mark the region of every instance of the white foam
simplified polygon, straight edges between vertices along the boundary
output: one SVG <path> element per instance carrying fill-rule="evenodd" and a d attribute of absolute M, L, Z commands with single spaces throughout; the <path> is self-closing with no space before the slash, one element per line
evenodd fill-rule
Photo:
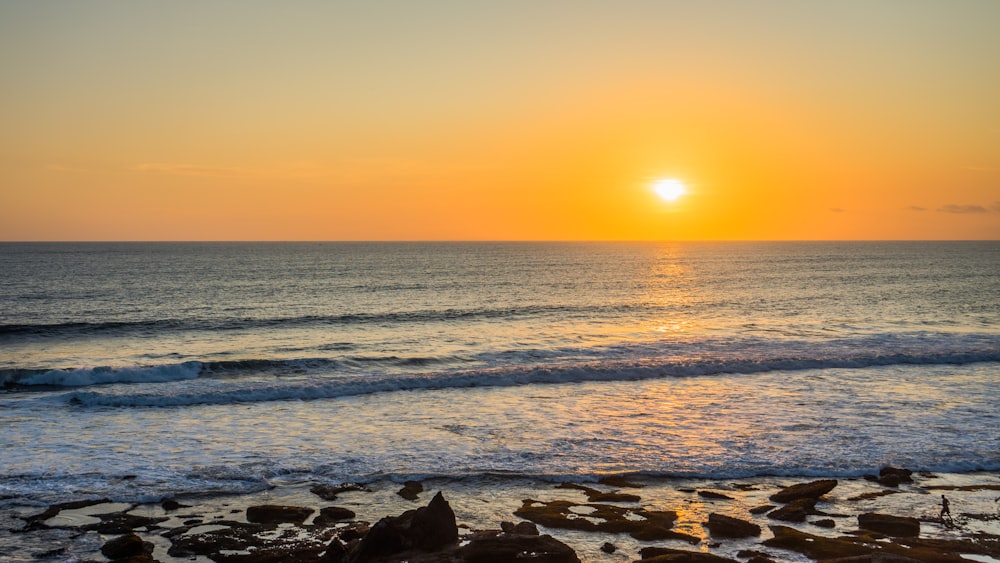
<path fill-rule="evenodd" d="M 121 383 L 159 383 L 195 379 L 201 371 L 201 363 L 194 361 L 177 364 L 143 367 L 112 367 L 106 366 L 68 370 L 54 370 L 22 377 L 17 382 L 22 385 L 46 385 L 78 387 L 98 384 Z"/>

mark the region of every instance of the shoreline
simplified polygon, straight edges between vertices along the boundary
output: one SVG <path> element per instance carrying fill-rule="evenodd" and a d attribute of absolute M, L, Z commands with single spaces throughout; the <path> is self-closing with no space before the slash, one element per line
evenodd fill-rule
<path fill-rule="evenodd" d="M 394 517 L 428 504 L 439 491 L 453 511 L 460 535 L 467 536 L 478 530 L 501 530 L 501 523 L 533 520 L 539 531 L 570 547 L 582 561 L 639 561 L 641 549 L 664 548 L 712 555 L 736 561 L 764 560 L 798 562 L 822 560 L 788 547 L 775 547 L 782 535 L 794 534 L 808 545 L 860 536 L 858 515 L 869 513 L 885 514 L 919 521 L 919 540 L 962 549 L 978 561 L 1000 562 L 1000 471 L 945 474 L 913 473 L 911 482 L 875 481 L 863 478 L 838 478 L 832 489 L 805 503 L 804 512 L 785 520 L 774 516 L 776 510 L 796 503 L 775 502 L 770 498 L 785 487 L 818 481 L 819 477 L 765 477 L 717 480 L 631 477 L 597 483 L 558 484 L 521 478 L 431 479 L 410 486 L 405 499 L 400 493 L 408 488 L 390 481 L 380 481 L 339 491 L 315 482 L 287 482 L 266 491 L 235 495 L 187 495 L 147 504 L 84 502 L 46 511 L 36 506 L 10 506 L 0 511 L 0 555 L 15 561 L 107 561 L 100 549 L 110 540 L 132 532 L 153 545 L 151 560 L 167 563 L 186 561 L 249 561 L 250 551 L 236 549 L 231 537 L 226 549 L 212 555 L 168 555 L 181 538 L 218 539 L 249 527 L 248 508 L 264 506 L 298 507 L 310 511 L 299 523 L 286 522 L 257 530 L 258 536 L 327 542 L 341 530 L 354 529 L 356 534 L 386 517 Z M 657 538 L 611 530 L 605 525 L 611 513 L 621 516 L 623 530 L 666 513 L 675 515 Z M 741 538 L 723 537 L 706 523 L 717 517 L 728 517 L 759 527 L 760 533 Z M 948 497 L 954 525 L 945 527 L 938 517 L 942 493 Z M 883 534 L 880 542 L 905 547 L 904 540 Z M 332 520 L 323 515 L 340 514 L 332 508 L 346 509 L 353 516 Z"/>

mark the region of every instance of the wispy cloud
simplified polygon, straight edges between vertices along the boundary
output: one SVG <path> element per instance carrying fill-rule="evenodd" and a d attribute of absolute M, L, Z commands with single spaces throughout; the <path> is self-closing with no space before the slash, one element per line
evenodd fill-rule
<path fill-rule="evenodd" d="M 959 214 L 974 214 L 987 213 L 988 209 L 979 205 L 965 205 L 949 204 L 938 209 L 939 212 Z"/>
<path fill-rule="evenodd" d="M 846 209 L 837 207 L 836 207 L 828 209 L 832 212 L 837 213 L 843 213 L 847 211 Z"/>
<path fill-rule="evenodd" d="M 927 208 L 919 206 L 913 205 L 911 205 L 904 209 L 911 211 L 922 212 L 927 211 Z"/>

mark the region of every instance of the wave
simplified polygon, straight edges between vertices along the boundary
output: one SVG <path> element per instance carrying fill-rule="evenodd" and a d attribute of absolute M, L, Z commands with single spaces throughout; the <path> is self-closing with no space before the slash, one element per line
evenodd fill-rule
<path fill-rule="evenodd" d="M 695 377 L 728 374 L 757 374 L 778 371 L 795 371 L 829 369 L 851 369 L 898 365 L 961 365 L 986 362 L 1000 362 L 1000 350 L 988 353 L 955 353 L 920 355 L 900 354 L 818 359 L 785 358 L 723 360 L 648 360 L 637 362 L 614 361 L 571 365 L 521 366 L 447 371 L 432 373 L 396 375 L 372 374 L 302 378 L 255 380 L 202 379 L 180 386 L 122 391 L 118 389 L 81 390 L 65 394 L 59 400 L 81 406 L 140 407 L 171 407 L 201 404 L 224 404 L 298 400 L 314 400 L 403 391 L 438 390 L 481 387 L 505 387 L 529 385 L 643 380 L 674 377 Z M 198 370 L 202 372 L 207 368 L 198 364 Z"/>
<path fill-rule="evenodd" d="M 564 315 L 627 312 L 638 307 L 627 304 L 610 306 L 548 306 L 536 305 L 500 308 L 442 309 L 432 309 L 402 312 L 370 313 L 352 313 L 337 315 L 311 315 L 275 318 L 162 319 L 133 321 L 79 322 L 40 324 L 0 324 L 0 339 L 15 339 L 25 337 L 72 337 L 99 334 L 119 334 L 161 332 L 248 330 L 254 329 L 352 325 L 361 324 L 444 322 L 452 321 L 507 318 L 556 314 Z"/>
<path fill-rule="evenodd" d="M 6 388 L 38 386 L 75 387 L 115 383 L 163 383 L 197 378 L 204 368 L 202 363 L 194 361 L 176 364 L 142 367 L 114 367 L 106 366 L 65 370 L 16 370 L 0 371 L 0 385 Z"/>

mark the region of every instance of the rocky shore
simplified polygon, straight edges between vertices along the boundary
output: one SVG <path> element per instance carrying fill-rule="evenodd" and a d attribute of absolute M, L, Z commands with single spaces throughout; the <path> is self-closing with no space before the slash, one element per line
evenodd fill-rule
<path fill-rule="evenodd" d="M 0 523 L 0 559 L 14 561 L 110 561 L 135 563 L 188 561 L 230 563 L 301 562 L 351 563 L 368 561 L 401 562 L 541 562 L 608 561 L 753 563 L 815 561 L 843 563 L 884 562 L 1000 562 L 1000 476 L 993 474 L 942 476 L 884 467 L 878 475 L 848 480 L 763 478 L 721 482 L 685 481 L 618 476 L 591 483 L 505 483 L 442 481 L 368 484 L 298 484 L 247 497 L 167 498 L 156 504 L 117 503 L 100 498 L 56 504 L 42 510 L 22 506 L 7 508 Z M 942 494 L 950 499 L 950 514 L 941 515 Z"/>

